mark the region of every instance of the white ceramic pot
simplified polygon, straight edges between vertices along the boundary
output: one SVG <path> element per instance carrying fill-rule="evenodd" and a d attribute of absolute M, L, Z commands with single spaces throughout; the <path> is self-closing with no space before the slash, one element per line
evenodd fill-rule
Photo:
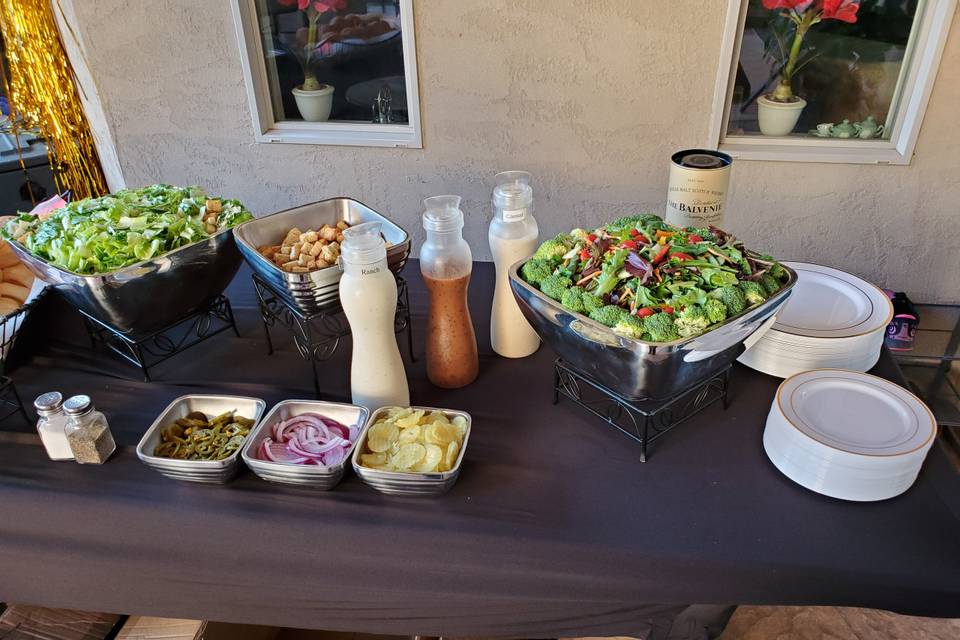
<path fill-rule="evenodd" d="M 770 136 L 786 136 L 793 132 L 802 111 L 807 104 L 804 99 L 797 97 L 796 102 L 785 103 L 774 101 L 764 95 L 758 98 L 758 123 L 762 134 Z"/>
<path fill-rule="evenodd" d="M 299 86 L 291 90 L 295 97 L 296 103 L 302 117 L 305 121 L 316 122 L 325 121 L 329 118 L 333 103 L 334 87 L 330 85 L 322 85 L 320 89 L 314 90 L 304 90 Z"/>

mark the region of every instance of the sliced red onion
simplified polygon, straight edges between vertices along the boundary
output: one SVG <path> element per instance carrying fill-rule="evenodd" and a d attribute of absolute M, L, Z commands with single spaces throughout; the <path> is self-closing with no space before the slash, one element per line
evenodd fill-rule
<path fill-rule="evenodd" d="M 272 427 L 272 438 L 265 438 L 257 452 L 259 458 L 276 462 L 292 464 L 314 464 L 322 466 L 329 466 L 342 463 L 356 440 L 360 430 L 359 425 L 346 426 L 337 421 L 315 413 L 305 413 L 279 422 Z"/>

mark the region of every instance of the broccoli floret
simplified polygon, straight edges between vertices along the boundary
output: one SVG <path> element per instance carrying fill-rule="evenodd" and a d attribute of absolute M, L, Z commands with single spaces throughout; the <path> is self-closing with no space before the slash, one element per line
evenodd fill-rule
<path fill-rule="evenodd" d="M 711 323 L 703 307 L 696 305 L 691 305 L 684 308 L 677 316 L 675 320 L 675 326 L 678 333 L 683 337 L 691 337 L 704 332 Z"/>
<path fill-rule="evenodd" d="M 541 281 L 553 274 L 553 264 L 550 260 L 536 259 L 530 259 L 521 268 L 520 273 L 524 280 L 534 286 L 539 286 Z"/>
<path fill-rule="evenodd" d="M 533 259 L 560 260 L 566 253 L 572 249 L 574 245 L 574 241 L 572 237 L 566 234 L 560 233 L 556 237 L 542 243 L 535 253 Z"/>
<path fill-rule="evenodd" d="M 587 314 L 583 298 L 585 292 L 582 288 L 574 286 L 564 290 L 560 302 L 567 309 L 574 312 L 583 314 Z"/>
<path fill-rule="evenodd" d="M 629 229 L 642 227 L 652 221 L 663 222 L 660 218 L 652 214 L 643 214 L 632 216 L 624 216 L 606 225 L 607 232 L 616 233 Z"/>
<path fill-rule="evenodd" d="M 569 310 L 578 313 L 588 315 L 593 311 L 603 306 L 602 300 L 598 297 L 589 293 L 581 287 L 573 286 L 564 291 L 560 301 L 563 306 Z"/>
<path fill-rule="evenodd" d="M 582 295 L 582 301 L 585 308 L 585 312 L 588 316 L 592 312 L 604 306 L 603 300 L 599 297 L 585 291 Z"/>
<path fill-rule="evenodd" d="M 644 328 L 646 333 L 650 334 L 651 341 L 658 342 L 667 342 L 675 340 L 680 337 L 672 316 L 664 312 L 649 316 L 643 320 Z"/>
<path fill-rule="evenodd" d="M 745 309 L 747 305 L 743 292 L 736 285 L 726 285 L 710 292 L 709 296 L 719 300 L 725 305 L 728 317 L 737 315 Z"/>
<path fill-rule="evenodd" d="M 579 228 L 575 228 L 570 232 L 570 236 L 575 240 L 573 241 L 587 242 L 588 238 L 589 232 L 583 229 Z"/>
<path fill-rule="evenodd" d="M 778 281 L 782 281 L 786 276 L 787 274 L 783 267 L 780 263 L 775 262 L 769 269 L 769 273 L 772 277 Z"/>
<path fill-rule="evenodd" d="M 619 322 L 621 318 L 627 312 L 615 305 L 605 305 L 589 313 L 589 317 L 594 320 L 609 327 L 613 327 Z"/>
<path fill-rule="evenodd" d="M 742 281 L 739 286 L 743 293 L 748 305 L 751 306 L 759 304 L 765 300 L 766 296 L 760 284 L 754 281 Z"/>
<path fill-rule="evenodd" d="M 779 282 L 769 273 L 764 273 L 760 279 L 760 283 L 766 294 L 770 296 L 777 292 L 780 288 Z"/>
<path fill-rule="evenodd" d="M 544 278 L 540 283 L 540 289 L 542 293 L 557 301 L 561 301 L 564 293 L 568 289 L 572 286 L 572 281 L 569 277 L 559 274 L 555 274 Z"/>
<path fill-rule="evenodd" d="M 614 327 L 614 331 L 629 338 L 640 339 L 645 331 L 643 320 L 635 316 L 628 313 L 623 313 Z"/>
<path fill-rule="evenodd" d="M 713 298 L 709 298 L 704 305 L 704 309 L 711 324 L 721 322 L 725 320 L 727 316 L 727 310 L 725 305 L 720 300 Z"/>

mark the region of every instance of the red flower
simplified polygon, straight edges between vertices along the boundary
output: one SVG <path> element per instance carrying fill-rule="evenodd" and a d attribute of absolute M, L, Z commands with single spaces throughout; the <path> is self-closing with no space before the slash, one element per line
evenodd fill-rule
<path fill-rule="evenodd" d="M 822 19 L 835 19 L 854 24 L 857 20 L 857 13 L 860 5 L 858 0 L 823 0 Z"/>
<path fill-rule="evenodd" d="M 803 13 L 812 4 L 814 0 L 762 0 L 763 7 L 769 10 L 781 9 L 794 10 L 798 13 Z"/>
<path fill-rule="evenodd" d="M 300 11 L 307 10 L 311 5 L 316 12 L 323 13 L 333 10 L 341 10 L 346 8 L 347 4 L 347 0 L 327 0 L 323 1 L 315 0 L 312 3 L 311 0 L 277 0 L 280 5 L 285 6 L 292 6 L 296 3 Z"/>

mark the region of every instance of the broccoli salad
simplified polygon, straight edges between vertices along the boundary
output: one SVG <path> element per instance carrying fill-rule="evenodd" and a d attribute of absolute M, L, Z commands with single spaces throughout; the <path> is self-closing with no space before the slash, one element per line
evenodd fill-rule
<path fill-rule="evenodd" d="M 34 255 L 56 266 L 78 274 L 104 273 L 150 259 L 186 245 L 206 239 L 224 229 L 229 228 L 253 218 L 238 200 L 210 198 L 199 186 L 180 187 L 159 184 L 137 189 L 125 189 L 109 195 L 72 202 L 44 219 L 23 212 L 5 224 L 0 231 L 0 235 L 18 242 Z"/>
<path fill-rule="evenodd" d="M 768 256 L 748 253 L 741 242 L 718 228 L 680 228 L 668 224 L 656 216 L 647 214 L 622 218 L 590 232 L 579 228 L 544 242 L 519 271 L 522 278 L 570 311 L 585 315 L 626 337 L 652 342 L 667 342 L 695 336 L 763 301 L 778 291 L 788 278 L 785 268 Z"/>

